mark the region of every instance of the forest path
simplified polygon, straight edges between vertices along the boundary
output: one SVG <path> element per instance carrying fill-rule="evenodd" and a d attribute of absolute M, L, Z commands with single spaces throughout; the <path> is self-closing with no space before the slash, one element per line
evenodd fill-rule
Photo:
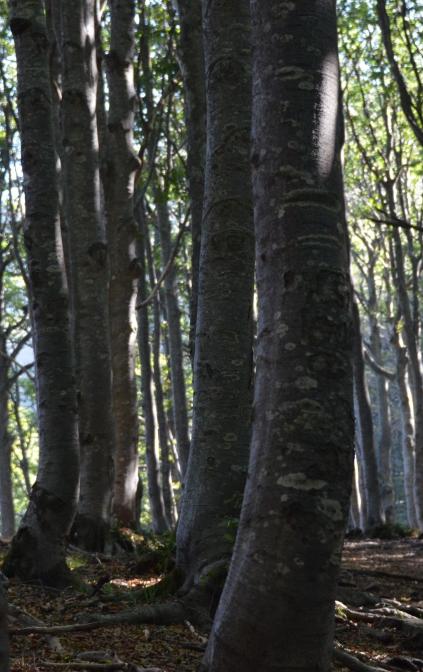
<path fill-rule="evenodd" d="M 366 665 L 382 670 L 423 672 L 423 540 L 406 539 L 402 540 L 355 540 L 346 542 L 337 597 L 336 620 L 336 645 L 344 652 L 337 655 L 334 670 L 353 669 L 357 672 L 366 672 Z M 205 639 L 188 623 L 175 626 L 121 624 L 85 631 L 60 634 L 60 640 L 40 634 L 12 635 L 12 672 L 44 672 L 51 669 L 124 670 L 135 672 L 142 670 L 166 672 L 195 672 L 200 661 Z M 152 570 L 145 561 L 136 560 L 134 555 L 115 558 L 73 554 L 70 559 L 78 579 L 89 585 L 88 591 L 69 589 L 63 592 L 48 591 L 39 586 L 24 585 L 12 580 L 8 590 L 11 606 L 11 629 L 32 624 L 22 615 L 23 611 L 47 625 L 70 625 L 75 623 L 77 614 L 83 612 L 86 620 L 92 620 L 95 613 L 113 614 L 140 604 L 152 604 L 159 599 L 159 586 L 163 576 Z M 87 663 L 86 652 L 96 652 Z M 54 650 L 59 640 L 61 649 Z"/>

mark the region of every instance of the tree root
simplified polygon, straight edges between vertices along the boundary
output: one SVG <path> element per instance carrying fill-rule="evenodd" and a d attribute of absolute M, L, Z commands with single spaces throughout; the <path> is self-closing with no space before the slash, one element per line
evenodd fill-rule
<path fill-rule="evenodd" d="M 188 610 L 181 602 L 173 602 L 144 607 L 134 610 L 121 612 L 117 614 L 103 615 L 99 615 L 89 622 L 55 626 L 35 625 L 19 628 L 11 628 L 9 631 L 11 635 L 44 634 L 67 634 L 73 632 L 78 632 L 87 631 L 103 627 L 107 627 L 120 624 L 150 624 L 167 625 L 182 624 L 188 619 Z"/>
<path fill-rule="evenodd" d="M 8 609 L 9 621 L 18 622 L 24 626 L 24 628 L 42 627 L 46 627 L 44 623 L 27 612 L 13 604 L 9 604 Z M 48 635 L 45 638 L 49 648 L 55 652 L 61 652 L 63 648 L 59 639 L 55 636 L 53 636 L 49 633 L 43 633 Z M 9 626 L 9 632 L 20 628 L 14 628 Z"/>
<path fill-rule="evenodd" d="M 334 647 L 333 658 L 354 672 L 387 672 L 387 668 L 383 668 L 378 666 L 368 664 L 363 662 L 354 656 L 348 653 L 342 649 L 338 647 Z"/>

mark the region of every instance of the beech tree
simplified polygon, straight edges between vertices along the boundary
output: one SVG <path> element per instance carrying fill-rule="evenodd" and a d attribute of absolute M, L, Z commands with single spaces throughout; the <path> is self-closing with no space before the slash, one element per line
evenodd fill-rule
<path fill-rule="evenodd" d="M 104 550 L 110 529 L 113 483 L 114 423 L 112 401 L 111 357 L 109 331 L 109 259 L 101 200 L 98 127 L 97 122 L 97 90 L 98 78 L 96 48 L 97 3 L 93 0 L 79 0 L 71 6 L 64 0 L 60 6 L 62 26 L 63 90 L 62 102 L 65 208 L 69 237 L 74 340 L 79 403 L 79 435 L 81 455 L 80 492 L 78 512 L 74 527 L 77 543 L 89 550 Z"/>
<path fill-rule="evenodd" d="M 195 390 L 191 449 L 183 496 L 182 508 L 177 530 L 177 564 L 185 579 L 185 588 L 189 590 L 195 582 L 204 583 L 216 562 L 225 568 L 230 556 L 233 542 L 227 528 L 238 516 L 245 480 L 249 449 L 252 385 L 252 297 L 254 270 L 254 246 L 251 197 L 250 151 L 251 105 L 250 42 L 250 20 L 247 2 L 239 0 L 227 4 L 215 3 L 204 5 L 203 19 L 207 103 L 207 138 L 204 201 L 199 272 L 194 365 L 194 384 Z"/>
<path fill-rule="evenodd" d="M 52 585 L 62 585 L 70 580 L 65 560 L 65 541 L 74 517 L 77 498 L 78 462 L 76 400 L 70 329 L 68 297 L 61 238 L 57 157 L 54 141 L 52 102 L 49 71 L 49 49 L 43 4 L 41 0 L 11 0 L 9 4 L 11 29 L 14 37 L 18 69 L 18 102 L 21 125 L 22 166 L 26 178 L 24 187 L 26 211 L 24 236 L 28 260 L 31 296 L 31 309 L 36 367 L 40 455 L 36 482 L 32 488 L 29 504 L 4 565 L 4 573 L 28 580 L 39 580 Z"/>
<path fill-rule="evenodd" d="M 111 4 L 111 22 L 110 49 L 106 59 L 110 102 L 110 108 L 107 121 L 108 129 L 106 156 L 108 156 L 104 187 L 107 207 L 107 235 L 110 254 L 110 315 L 113 391 L 113 409 L 116 437 L 114 461 L 115 469 L 114 481 L 113 510 L 118 522 L 132 528 L 136 525 L 136 496 L 138 481 L 138 416 L 135 371 L 136 326 L 135 307 L 137 292 L 137 277 L 139 270 L 136 253 L 136 226 L 134 216 L 133 196 L 135 174 L 140 162 L 133 148 L 133 130 L 136 99 L 133 77 L 135 1 L 131 0 L 124 2 L 113 0 Z"/>
<path fill-rule="evenodd" d="M 259 306 L 256 385 L 250 467 L 237 540 L 228 577 L 217 612 L 202 669 L 212 672 L 238 672 L 304 669 L 330 670 L 334 623 L 334 595 L 348 507 L 352 474 L 353 428 L 351 332 L 351 295 L 340 156 L 342 141 L 342 114 L 340 103 L 335 2 L 319 0 L 290 3 L 252 1 L 253 41 L 253 189 L 255 206 L 256 256 Z"/>

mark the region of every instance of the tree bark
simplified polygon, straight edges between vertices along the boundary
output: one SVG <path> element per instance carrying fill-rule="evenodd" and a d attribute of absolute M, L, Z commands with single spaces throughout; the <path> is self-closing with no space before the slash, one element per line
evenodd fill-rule
<path fill-rule="evenodd" d="M 70 4 L 63 0 L 61 4 L 62 20 L 63 89 L 62 110 L 65 181 L 65 209 L 70 241 L 74 334 L 79 402 L 81 461 L 80 500 L 74 530 L 76 543 L 87 550 L 103 552 L 107 544 L 110 526 L 113 479 L 114 426 L 112 408 L 108 297 L 108 256 L 101 205 L 98 138 L 96 108 L 97 99 L 96 26 L 96 0 L 78 0 Z"/>
<path fill-rule="evenodd" d="M 407 369 L 408 361 L 406 348 L 402 346 L 399 339 L 399 335 L 395 326 L 393 332 L 393 344 L 395 348 L 397 360 L 397 380 L 399 393 L 401 413 L 401 435 L 403 469 L 404 490 L 407 514 L 407 522 L 411 528 L 418 528 L 415 503 L 414 492 L 414 471 L 415 457 L 414 432 L 411 405 L 411 396 L 407 382 Z"/>
<path fill-rule="evenodd" d="M 139 161 L 133 150 L 133 131 L 135 92 L 133 78 L 134 28 L 135 0 L 111 0 L 111 42 L 107 62 L 110 107 L 108 118 L 109 144 L 107 149 L 109 156 L 105 193 L 107 208 L 108 241 L 110 253 L 110 311 L 113 388 L 113 406 L 116 434 L 113 511 L 118 523 L 135 528 L 135 503 L 138 478 L 138 421 L 135 370 L 136 325 L 135 306 L 139 268 L 136 257 L 135 241 L 136 231 L 133 208 L 134 178 Z"/>
<path fill-rule="evenodd" d="M 153 340 L 152 345 L 154 394 L 156 413 L 158 438 L 160 451 L 160 467 L 164 509 L 166 519 L 169 529 L 173 527 L 175 522 L 174 501 L 172 489 L 172 483 L 170 467 L 170 451 L 164 403 L 164 396 L 161 375 L 160 352 L 161 334 L 160 311 L 160 306 L 157 293 L 153 299 L 152 303 L 153 317 Z M 149 239 L 145 238 L 150 285 L 152 289 L 155 285 L 157 280 L 155 275 L 151 247 Z"/>
<path fill-rule="evenodd" d="M 353 421 L 351 348 L 351 295 L 340 159 L 341 119 L 336 32 L 335 2 L 324 0 L 288 2 L 252 0 L 254 58 L 253 69 L 253 182 L 255 210 L 257 279 L 259 304 L 256 383 L 250 468 L 234 555 L 214 623 L 202 669 L 211 672 L 263 672 L 330 669 L 333 644 L 335 591 L 352 480 L 354 426 Z"/>
<path fill-rule="evenodd" d="M 376 374 L 376 385 L 378 412 L 379 435 L 378 450 L 378 460 L 380 484 L 381 505 L 386 524 L 393 524 L 395 519 L 395 502 L 392 469 L 391 454 L 392 450 L 391 429 L 387 384 L 387 378 L 382 374 Z M 378 363 L 382 363 L 383 357 L 383 351 L 379 325 L 377 319 L 377 305 L 375 281 L 373 271 L 371 267 L 368 277 L 370 334 L 371 351 Z"/>
<path fill-rule="evenodd" d="M 153 406 L 151 358 L 149 336 L 149 326 L 148 305 L 139 307 L 138 316 L 138 338 L 141 368 L 141 383 L 145 430 L 145 443 L 149 500 L 153 531 L 160 534 L 166 531 L 168 527 L 165 517 L 163 499 L 160 482 L 160 474 L 158 460 L 156 440 L 156 427 Z M 140 206 L 139 224 L 140 230 L 138 241 L 138 256 L 140 267 L 140 271 L 138 297 L 141 303 L 145 300 L 147 295 L 146 288 L 145 238 L 148 234 L 145 219 L 145 215 Z"/>
<path fill-rule="evenodd" d="M 11 462 L 11 452 L 13 439 L 8 430 L 9 374 L 9 360 L 6 351 L 6 335 L 0 326 L 0 515 L 1 523 L 0 534 L 4 539 L 9 540 L 13 537 L 15 530 L 15 515 L 12 483 Z M 0 278 L 0 325 L 2 317 L 2 281 Z"/>
<path fill-rule="evenodd" d="M 204 58 L 202 36 L 202 18 L 201 3 L 197 0 L 177 0 L 176 4 L 179 18 L 180 30 L 179 45 L 179 63 L 182 74 L 184 85 L 185 118 L 187 130 L 187 170 L 191 211 L 191 231 L 192 235 L 191 276 L 192 281 L 190 315 L 190 348 L 192 360 L 194 356 L 195 333 L 198 295 L 198 285 L 204 189 L 204 173 L 206 138 L 206 103 Z"/>
<path fill-rule="evenodd" d="M 353 303 L 353 326 L 354 378 L 360 434 L 360 455 L 363 465 L 367 517 L 365 523 L 365 530 L 383 524 L 381 497 L 374 439 L 374 431 L 370 403 L 365 375 L 365 369 L 363 356 L 360 320 L 357 304 Z"/>
<path fill-rule="evenodd" d="M 252 395 L 252 298 L 254 274 L 254 243 L 251 196 L 250 141 L 251 116 L 250 20 L 247 2 L 243 0 L 230 3 L 204 3 L 203 22 L 207 96 L 207 149 L 205 183 L 205 198 L 202 229 L 194 368 L 194 402 L 191 450 L 177 532 L 177 566 L 185 577 L 185 588 L 190 588 L 216 562 L 228 563 L 233 547 L 234 531 L 239 515 L 248 464 Z"/>
<path fill-rule="evenodd" d="M 25 580 L 39 581 L 52 585 L 62 585 L 71 579 L 65 560 L 65 540 L 73 520 L 76 505 L 78 476 L 78 455 L 76 401 L 66 281 L 61 237 L 57 167 L 57 156 L 54 144 L 53 113 L 49 72 L 49 48 L 42 0 L 10 0 L 10 23 L 15 43 L 18 68 L 18 98 L 26 211 L 24 235 L 29 267 L 34 344 L 36 367 L 39 434 L 39 462 L 37 479 L 32 489 L 28 507 L 12 545 L 4 570 L 9 575 L 16 575 Z"/>
<path fill-rule="evenodd" d="M 190 448 L 184 366 L 181 326 L 180 321 L 180 312 L 177 295 L 177 280 L 175 264 L 173 264 L 164 281 L 164 292 L 169 339 L 169 346 L 174 424 L 179 459 L 183 477 L 186 471 Z M 171 233 L 171 226 L 166 196 L 160 192 L 156 183 L 154 189 L 162 258 L 162 267 L 166 266 L 172 252 Z"/>
<path fill-rule="evenodd" d="M 404 326 L 403 331 L 408 357 L 408 368 L 412 398 L 414 421 L 415 461 L 414 468 L 414 496 L 417 520 L 420 529 L 423 529 L 423 382 L 417 345 L 416 334 L 407 288 L 404 261 L 404 255 L 399 231 L 395 228 L 393 232 L 396 282 L 398 293 L 398 299 Z M 388 193 L 391 216 L 395 216 L 392 193 Z"/>

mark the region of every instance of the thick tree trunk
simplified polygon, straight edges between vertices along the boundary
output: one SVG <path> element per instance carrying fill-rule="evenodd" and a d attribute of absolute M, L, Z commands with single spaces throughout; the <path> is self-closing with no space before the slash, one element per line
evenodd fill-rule
<path fill-rule="evenodd" d="M 80 498 L 77 518 L 74 527 L 76 543 L 88 550 L 104 551 L 110 528 L 113 479 L 114 426 L 112 408 L 108 300 L 108 251 L 105 241 L 104 223 L 101 211 L 99 163 L 99 149 L 96 112 L 97 90 L 96 37 L 96 0 L 77 0 L 71 4 L 63 0 L 61 4 L 62 18 L 63 91 L 62 110 L 65 181 L 65 209 L 70 241 L 74 329 L 74 337 L 79 395 L 81 463 Z"/>
<path fill-rule="evenodd" d="M 73 520 L 76 504 L 78 476 L 78 457 L 76 400 L 64 262 L 61 239 L 57 169 L 57 156 L 54 145 L 53 115 L 49 70 L 49 48 L 42 0 L 10 0 L 11 27 L 15 42 L 18 68 L 18 97 L 26 211 L 24 236 L 29 265 L 33 328 L 33 339 L 36 363 L 39 434 L 39 463 L 36 483 L 32 488 L 30 501 L 5 563 L 5 573 L 29 580 L 38 580 L 53 585 L 60 585 L 70 580 L 65 560 L 65 540 Z"/>
<path fill-rule="evenodd" d="M 148 305 L 139 307 L 138 316 L 138 339 L 141 368 L 141 379 L 142 401 L 145 429 L 145 442 L 148 488 L 152 526 L 155 533 L 163 533 L 169 528 L 165 516 L 163 499 L 160 481 L 160 474 L 156 441 L 156 426 L 153 407 L 151 359 L 149 336 L 149 328 Z M 140 273 L 138 291 L 138 297 L 141 303 L 146 299 L 147 295 L 146 287 L 145 238 L 147 234 L 147 228 L 144 213 L 140 212 L 139 220 L 140 232 L 138 243 L 138 256 L 140 267 Z"/>
<path fill-rule="evenodd" d="M 10 669 L 9 652 L 8 625 L 7 620 L 7 602 L 4 588 L 0 580 L 0 668 L 1 672 L 9 672 Z"/>
<path fill-rule="evenodd" d="M 353 325 L 354 379 L 358 416 L 357 420 L 360 428 L 360 451 L 363 464 L 363 470 L 365 486 L 365 493 L 367 505 L 366 510 L 367 514 L 365 530 L 383 524 L 381 499 L 374 438 L 374 431 L 370 403 L 365 375 L 365 368 L 363 356 L 359 314 L 357 305 L 354 301 L 353 308 Z"/>
<path fill-rule="evenodd" d="M 228 563 L 232 551 L 234 530 L 238 519 L 248 464 L 252 395 L 252 297 L 254 273 L 254 242 L 251 197 L 250 143 L 251 109 L 250 30 L 248 4 L 243 0 L 228 3 L 213 3 L 204 5 L 204 43 L 207 80 L 207 150 L 204 205 L 194 366 L 194 400 L 192 444 L 177 532 L 177 566 L 185 576 L 187 589 L 215 562 Z"/>
<path fill-rule="evenodd" d="M 136 327 L 135 306 L 138 268 L 135 245 L 136 230 L 133 209 L 134 176 L 139 163 L 132 148 L 135 95 L 133 79 L 133 58 L 134 44 L 133 25 L 135 10 L 135 0 L 111 0 L 111 42 L 107 62 L 110 107 L 108 119 L 109 139 L 109 159 L 105 195 L 107 206 L 108 241 L 110 253 L 111 276 L 110 281 L 110 309 L 113 386 L 113 406 L 116 434 L 113 512 L 118 522 L 131 527 L 135 527 L 135 503 L 138 478 L 138 423 L 135 369 Z"/>
<path fill-rule="evenodd" d="M 234 555 L 214 623 L 203 667 L 207 672 L 263 672 L 330 669 L 334 626 L 334 598 L 352 480 L 353 442 L 350 287 L 340 159 L 340 117 L 335 2 L 303 0 L 291 2 L 252 0 L 254 58 L 253 83 L 253 183 L 255 199 L 256 253 L 259 310 L 255 404 L 250 470 Z"/>
<path fill-rule="evenodd" d="M 204 191 L 204 174 L 206 135 L 206 104 L 204 58 L 202 36 L 202 4 L 197 0 L 177 0 L 176 4 L 178 12 L 180 27 L 179 52 L 179 62 L 184 82 L 185 104 L 185 117 L 187 129 L 187 169 L 191 210 L 192 256 L 191 278 L 192 282 L 190 314 L 190 347 L 192 358 L 194 354 L 195 331 L 198 295 L 198 281 L 201 241 L 201 235 Z"/>

